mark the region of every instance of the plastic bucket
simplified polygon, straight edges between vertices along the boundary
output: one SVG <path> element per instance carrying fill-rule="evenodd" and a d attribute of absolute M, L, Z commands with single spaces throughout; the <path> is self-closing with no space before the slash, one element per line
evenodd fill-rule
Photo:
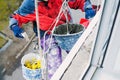
<path fill-rule="evenodd" d="M 40 80 L 42 75 L 41 74 L 41 68 L 35 69 L 31 69 L 26 67 L 25 64 L 26 61 L 29 61 L 33 59 L 36 59 L 42 61 L 39 59 L 41 59 L 39 55 L 38 54 L 30 53 L 22 57 L 21 62 L 22 66 L 22 70 L 23 76 L 26 80 Z"/>
<path fill-rule="evenodd" d="M 60 26 L 56 27 L 53 33 L 54 37 L 55 37 L 56 41 L 61 48 L 67 51 L 70 51 L 71 49 L 74 45 L 83 32 L 84 31 L 84 27 L 82 25 L 78 24 L 61 24 L 63 25 L 58 25 Z M 68 27 L 68 32 L 67 29 L 67 25 Z"/>

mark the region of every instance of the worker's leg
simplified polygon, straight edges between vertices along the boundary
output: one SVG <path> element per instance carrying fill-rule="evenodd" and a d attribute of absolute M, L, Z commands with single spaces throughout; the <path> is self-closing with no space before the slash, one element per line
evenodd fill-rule
<path fill-rule="evenodd" d="M 33 30 L 36 36 L 38 36 L 37 29 L 37 25 L 35 21 L 33 23 Z M 40 31 L 40 37 L 42 38 L 44 35 L 45 31 L 41 30 Z"/>

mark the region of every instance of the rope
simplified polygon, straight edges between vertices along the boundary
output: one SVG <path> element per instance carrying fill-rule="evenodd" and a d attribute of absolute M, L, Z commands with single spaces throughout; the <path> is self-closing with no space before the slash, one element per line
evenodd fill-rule
<path fill-rule="evenodd" d="M 67 28 L 67 34 L 69 34 L 68 24 L 69 22 L 67 14 L 69 12 L 68 9 L 70 8 L 67 1 L 66 1 L 64 5 L 65 5 L 65 7 L 64 11 L 63 11 L 66 18 Z"/>
<path fill-rule="evenodd" d="M 45 39 L 46 37 L 45 37 L 48 32 L 51 32 L 51 34 L 53 34 L 53 32 L 55 30 L 55 28 L 62 15 L 64 14 L 62 13 L 64 11 L 64 13 L 66 12 L 66 8 L 65 11 L 64 11 L 64 6 L 65 6 L 65 4 L 67 4 L 66 0 L 63 3 L 61 7 L 58 16 L 56 18 L 53 22 L 47 31 L 44 33 L 44 36 L 43 36 L 43 57 L 42 57 L 42 60 L 44 64 L 44 70 L 46 74 L 45 75 L 46 75 L 45 78 L 44 75 L 43 76 L 45 80 L 48 80 L 47 74 L 48 75 L 48 69 L 47 69 L 47 66 L 48 66 L 48 61 L 47 61 L 47 54 L 49 51 L 52 45 L 52 38 L 53 38 L 53 35 L 51 35 L 48 38 L 49 39 L 49 44 L 47 50 L 46 50 L 46 46 L 45 46 L 46 41 L 48 41 Z M 54 25 L 53 30 L 51 31 L 52 26 Z M 68 18 L 66 17 L 68 23 Z M 67 16 L 67 12 L 65 16 Z M 44 74 L 44 71 L 43 74 Z M 66 5 L 67 6 L 67 5 Z"/>
<path fill-rule="evenodd" d="M 62 15 L 64 14 L 61 14 L 62 13 L 62 10 L 59 12 L 58 17 L 53 22 L 50 28 L 48 29 L 48 31 L 45 32 L 45 35 L 43 36 L 44 37 L 44 42 L 43 45 L 44 47 L 43 47 L 43 53 L 42 53 L 42 49 L 41 49 L 40 30 L 39 29 L 40 28 L 40 25 L 39 25 L 40 23 L 39 23 L 39 13 L 38 13 L 38 0 L 35 0 L 35 10 L 36 10 L 37 33 L 38 32 L 38 46 L 39 46 L 39 51 L 38 51 L 40 54 L 42 58 L 42 65 L 43 65 L 43 68 L 42 68 L 42 79 L 47 80 L 47 76 L 48 74 L 47 74 L 47 53 L 48 52 L 51 46 L 51 41 L 52 41 L 52 35 L 51 35 L 50 44 L 48 45 L 49 46 L 47 51 L 45 51 L 46 48 L 45 48 L 45 42 L 46 40 L 45 40 L 45 36 L 49 30 L 49 32 L 54 23 L 55 23 L 55 27 Z M 62 5 L 63 6 L 63 5 Z M 62 8 L 61 8 L 62 9 Z M 56 23 L 55 23 L 56 22 Z M 45 74 L 46 73 L 46 74 Z"/>
<path fill-rule="evenodd" d="M 39 46 L 38 53 L 39 53 L 41 58 L 42 58 L 42 64 L 43 68 L 42 66 L 42 79 L 44 79 L 44 78 L 46 79 L 45 80 L 47 79 L 45 78 L 44 73 L 45 68 L 44 68 L 43 64 L 44 66 L 45 65 L 45 61 L 44 54 L 42 52 L 41 46 L 40 33 L 40 28 L 39 30 L 40 26 L 39 24 L 40 24 L 39 18 L 38 5 L 38 0 L 35 0 L 35 4 L 36 16 L 37 29 L 38 35 L 38 48 Z"/>
<path fill-rule="evenodd" d="M 49 50 L 51 46 L 52 36 L 51 34 L 50 39 L 50 44 L 47 46 L 49 46 L 47 50 L 48 51 L 45 51 L 46 47 L 45 46 L 45 40 L 46 42 L 45 37 L 47 33 L 47 32 L 51 32 L 51 33 L 52 35 L 54 31 L 58 22 L 63 14 L 65 15 L 67 24 L 68 24 L 68 21 L 69 23 L 67 13 L 70 11 L 68 11 L 70 8 L 68 4 L 68 1 L 70 0 L 66 1 L 68 0 L 64 0 L 64 2 L 62 4 L 59 12 L 58 15 L 49 28 L 45 33 L 43 37 L 44 37 L 44 41 L 43 46 L 44 46 L 43 51 L 43 55 L 42 52 L 41 46 L 40 33 L 40 29 L 39 31 L 40 26 L 39 23 L 40 25 L 39 20 L 38 6 L 38 2 L 37 4 L 38 0 L 35 0 L 35 4 L 36 16 L 37 25 L 38 39 L 38 43 L 40 55 L 41 55 L 44 66 L 44 69 L 47 70 L 47 53 Z M 69 33 L 68 30 L 68 25 L 67 26 L 67 35 Z M 42 75 L 44 78 L 44 74 L 42 70 Z M 51 31 L 52 25 L 53 27 L 52 31 Z M 46 78 L 47 80 L 47 75 Z"/>
<path fill-rule="evenodd" d="M 51 29 L 52 26 L 53 26 L 53 24 L 54 24 L 54 26 L 51 32 L 52 32 L 52 35 L 55 29 L 58 22 L 63 14 L 63 13 L 66 13 L 64 11 L 68 10 L 67 9 L 65 10 L 64 8 L 66 4 L 67 4 L 68 7 L 68 2 L 66 0 L 64 0 L 64 2 L 62 4 L 61 8 L 60 9 L 58 16 L 56 18 L 53 22 L 51 26 L 49 29 Z M 66 16 L 66 19 L 68 20 Z M 63 12 L 63 13 L 62 12 Z M 65 15 L 65 14 L 64 14 Z M 55 23 L 55 24 L 54 24 Z"/>
<path fill-rule="evenodd" d="M 45 33 L 43 37 L 44 38 L 43 42 L 44 40 L 43 44 L 44 48 L 43 49 L 43 54 L 46 54 L 49 50 L 50 49 L 53 36 L 54 35 L 49 36 L 50 40 L 50 43 L 49 43 L 47 51 L 45 51 L 46 47 L 45 49 L 45 40 L 46 42 L 45 37 L 48 32 L 51 32 L 52 35 L 54 31 L 54 29 L 55 29 L 58 22 L 63 14 L 62 11 L 63 13 L 64 8 L 63 8 L 66 3 L 67 3 L 66 0 L 65 0 L 62 5 L 58 15 L 49 28 Z M 54 24 L 53 30 L 51 31 L 51 29 Z"/>
<path fill-rule="evenodd" d="M 40 25 L 39 19 L 38 6 L 38 0 L 35 0 L 35 4 L 36 16 L 37 27 L 38 37 L 38 44 L 40 52 L 42 52 L 41 46 L 40 33 L 40 29 L 39 31 L 40 26 L 39 23 Z"/>

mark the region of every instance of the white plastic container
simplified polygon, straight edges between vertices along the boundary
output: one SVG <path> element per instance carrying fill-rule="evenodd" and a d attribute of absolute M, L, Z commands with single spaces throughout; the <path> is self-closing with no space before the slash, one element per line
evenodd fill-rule
<path fill-rule="evenodd" d="M 23 76 L 26 80 L 41 80 L 41 75 L 42 77 L 41 72 L 41 68 L 39 69 L 31 69 L 26 67 L 25 64 L 26 61 L 31 60 L 34 58 L 41 61 L 41 59 L 39 55 L 38 54 L 30 53 L 22 57 L 21 62 L 22 66 L 22 70 Z"/>

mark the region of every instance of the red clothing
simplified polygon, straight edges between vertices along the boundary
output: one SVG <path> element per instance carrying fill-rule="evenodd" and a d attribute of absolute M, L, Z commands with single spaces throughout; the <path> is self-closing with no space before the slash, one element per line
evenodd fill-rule
<path fill-rule="evenodd" d="M 51 25 L 55 19 L 57 17 L 60 10 L 62 4 L 62 0 L 49 0 L 48 2 L 48 6 L 45 5 L 44 2 L 40 2 L 38 6 L 39 14 L 40 28 L 40 29 L 45 31 L 48 30 Z M 20 26 L 24 23 L 26 23 L 30 21 L 36 21 L 36 16 L 35 11 L 34 13 L 28 14 L 24 16 L 17 14 L 16 13 L 13 17 L 18 21 L 19 26 Z M 71 1 L 68 3 L 70 7 L 70 8 L 75 9 L 81 9 L 83 11 L 85 10 L 83 9 L 85 0 L 74 0 L 76 1 Z M 57 25 L 58 25 L 62 24 L 66 22 L 66 19 L 64 15 L 63 15 L 59 21 Z M 70 15 L 68 15 L 68 19 L 70 20 Z"/>

